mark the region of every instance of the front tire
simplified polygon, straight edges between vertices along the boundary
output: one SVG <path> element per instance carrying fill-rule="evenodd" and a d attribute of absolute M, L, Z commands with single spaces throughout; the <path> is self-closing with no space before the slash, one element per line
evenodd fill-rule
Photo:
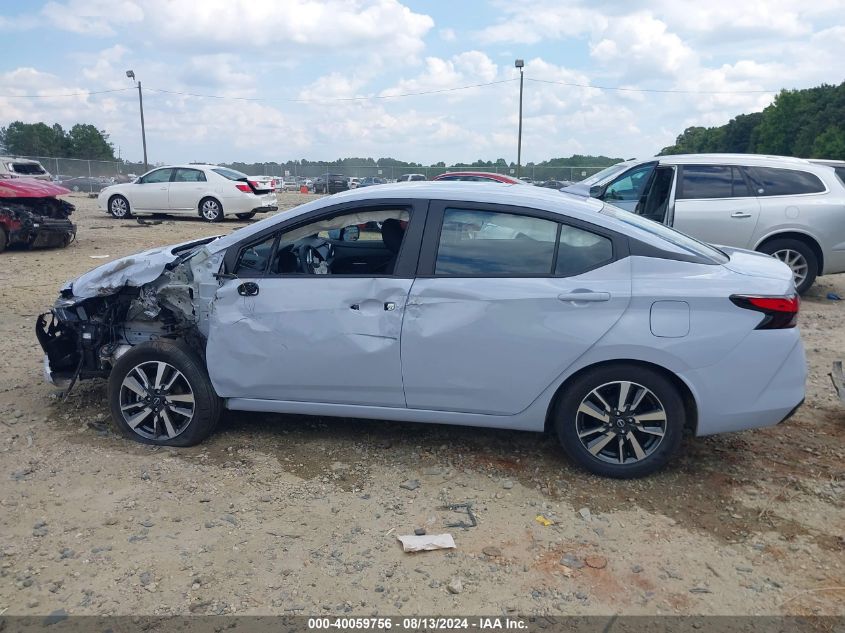
<path fill-rule="evenodd" d="M 255 210 L 251 212 L 243 213 L 237 213 L 236 216 L 239 219 L 243 220 L 247 220 L 252 219 L 256 214 Z"/>
<path fill-rule="evenodd" d="M 221 400 L 214 391 L 202 360 L 184 343 L 160 340 L 139 344 L 122 355 L 115 364 L 109 377 L 108 388 L 109 403 L 114 424 L 124 436 L 142 443 L 169 446 L 192 446 L 202 441 L 212 433 L 219 420 L 221 412 Z"/>
<path fill-rule="evenodd" d="M 796 289 L 798 293 L 803 295 L 813 284 L 819 272 L 819 262 L 813 250 L 803 241 L 788 239 L 775 239 L 761 246 L 759 250 L 764 253 L 771 255 L 787 264 L 792 270 Z"/>
<path fill-rule="evenodd" d="M 213 198 L 204 198 L 199 205 L 199 213 L 202 218 L 210 222 L 219 222 L 224 219 L 224 215 L 222 206 L 219 201 Z"/>
<path fill-rule="evenodd" d="M 121 195 L 114 195 L 109 200 L 108 209 L 109 207 L 109 212 L 115 219 L 126 219 L 132 217 L 131 210 L 127 199 Z"/>
<path fill-rule="evenodd" d="M 604 366 L 587 371 L 565 387 L 565 392 L 556 409 L 554 423 L 556 432 L 565 451 L 578 465 L 595 474 L 608 477 L 625 479 L 645 476 L 660 470 L 679 449 L 686 420 L 686 414 L 682 398 L 676 385 L 662 374 L 650 368 L 631 364 L 617 364 Z"/>

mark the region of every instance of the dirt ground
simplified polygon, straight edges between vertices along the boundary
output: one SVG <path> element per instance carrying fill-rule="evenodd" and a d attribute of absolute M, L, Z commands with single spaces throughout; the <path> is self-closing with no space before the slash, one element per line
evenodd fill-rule
<path fill-rule="evenodd" d="M 157 449 L 122 439 L 107 426 L 104 382 L 81 383 L 64 403 L 42 379 L 42 354 L 34 335 L 34 319 L 53 302 L 60 284 L 98 264 L 145 248 L 238 229 L 240 220 L 213 226 L 197 219 L 172 219 L 151 227 L 109 218 L 89 198 L 75 196 L 78 241 L 65 250 L 4 252 L 0 261 L 0 614 L 247 614 L 364 615 L 501 614 L 845 614 L 845 406 L 839 405 L 827 376 L 832 360 L 845 357 L 845 304 L 825 299 L 829 291 L 845 296 L 845 276 L 821 279 L 802 306 L 801 326 L 810 365 L 807 402 L 793 419 L 775 428 L 686 441 L 682 455 L 663 473 L 643 480 L 622 482 L 596 478 L 573 468 L 552 438 L 537 434 L 343 419 L 227 413 L 218 432 L 203 445 L 188 449 Z M 453 534 L 456 550 L 403 554 L 396 537 L 419 528 Z M 467 529 L 443 527 L 467 516 L 443 509 L 444 504 L 472 502 L 479 526 Z M 288 209 L 313 196 L 283 193 L 280 208 Z M 399 486 L 410 479 L 420 483 L 413 491 Z M 541 526 L 538 514 L 555 523 Z"/>

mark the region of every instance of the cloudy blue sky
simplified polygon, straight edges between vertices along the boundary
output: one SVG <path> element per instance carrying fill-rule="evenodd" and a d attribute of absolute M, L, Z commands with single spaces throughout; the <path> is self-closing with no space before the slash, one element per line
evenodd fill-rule
<path fill-rule="evenodd" d="M 0 36 L 4 42 L 0 65 L 0 126 L 13 121 L 90 122 L 107 131 L 125 159 L 141 157 L 137 96 L 132 90 L 65 97 L 57 95 L 132 88 L 124 70 L 132 68 L 143 83 L 150 161 L 280 161 L 294 158 L 327 159 L 348 156 L 385 156 L 424 162 L 516 158 L 518 91 L 513 59 L 525 58 L 524 162 L 582 153 L 627 157 L 652 155 L 688 126 L 721 124 L 736 114 L 763 109 L 775 95 L 764 91 L 841 82 L 845 32 L 843 0 L 580 1 L 418 0 L 56 0 L 44 3 L 0 0 Z M 560 83 L 644 89 L 700 92 L 636 92 L 582 88 Z M 492 82 L 492 86 L 396 98 L 390 96 L 447 89 Z M 35 100 L 14 95 L 43 95 Z"/>

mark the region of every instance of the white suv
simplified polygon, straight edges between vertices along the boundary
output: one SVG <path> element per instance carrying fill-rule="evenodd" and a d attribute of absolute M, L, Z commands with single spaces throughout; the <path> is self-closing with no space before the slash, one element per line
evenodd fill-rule
<path fill-rule="evenodd" d="M 38 160 L 8 157 L 0 157 L 0 178 L 32 178 L 42 180 L 52 180 L 52 176 L 42 165 Z"/>
<path fill-rule="evenodd" d="M 697 154 L 664 156 L 617 164 L 562 191 L 599 198 L 619 207 L 670 226 L 704 242 L 749 249 L 771 254 L 787 263 L 793 270 L 796 288 L 802 293 L 809 289 L 817 275 L 845 272 L 845 185 L 837 176 L 833 167 L 798 158 L 735 154 Z"/>

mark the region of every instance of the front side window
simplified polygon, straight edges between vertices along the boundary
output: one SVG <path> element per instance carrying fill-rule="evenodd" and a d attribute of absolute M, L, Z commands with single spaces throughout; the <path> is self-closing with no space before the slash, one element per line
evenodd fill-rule
<path fill-rule="evenodd" d="M 619 201 L 639 201 L 642 195 L 651 173 L 654 168 L 654 164 L 648 164 L 631 170 L 619 177 L 608 186 L 604 194 L 603 199 L 610 202 Z"/>
<path fill-rule="evenodd" d="M 827 188 L 815 174 L 799 170 L 763 167 L 753 167 L 748 169 L 757 189 L 757 196 L 764 196 L 795 195 L 824 192 Z"/>
<path fill-rule="evenodd" d="M 143 184 L 156 183 L 162 183 L 169 182 L 173 171 L 171 168 L 166 168 L 153 171 L 142 178 L 140 182 Z"/>
<path fill-rule="evenodd" d="M 677 199 L 696 199 L 719 198 L 741 197 L 750 195 L 746 183 L 737 167 L 722 165 L 683 165 L 681 183 Z"/>
<path fill-rule="evenodd" d="M 176 175 L 173 182 L 205 182 L 206 180 L 205 174 L 201 170 L 191 169 L 183 169 L 181 168 L 176 170 Z"/>
<path fill-rule="evenodd" d="M 558 224 L 549 220 L 513 214 L 449 208 L 445 210 L 435 267 L 435 275 L 462 276 L 482 275 L 489 276 L 536 275 L 551 274 L 558 228 Z"/>
<path fill-rule="evenodd" d="M 254 245 L 242 248 L 234 274 L 304 275 L 393 275 L 410 217 L 408 209 L 363 209 L 358 211 L 323 218 L 283 232 Z"/>

